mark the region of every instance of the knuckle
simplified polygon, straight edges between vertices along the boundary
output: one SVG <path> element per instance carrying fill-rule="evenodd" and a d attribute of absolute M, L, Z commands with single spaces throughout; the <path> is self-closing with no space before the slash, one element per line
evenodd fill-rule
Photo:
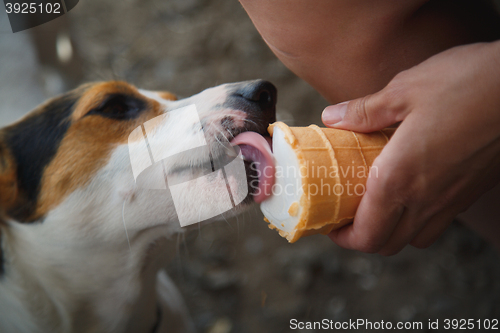
<path fill-rule="evenodd" d="M 392 256 L 397 254 L 403 249 L 399 248 L 391 248 L 387 249 L 383 249 L 377 253 L 383 256 Z"/>
<path fill-rule="evenodd" d="M 429 239 L 425 240 L 421 240 L 417 239 L 418 240 L 414 240 L 409 244 L 412 246 L 419 249 L 424 249 L 430 247 L 434 242 L 434 240 Z"/>
<path fill-rule="evenodd" d="M 397 75 L 391 81 L 381 92 L 381 97 L 385 106 L 386 106 L 386 110 L 394 113 L 399 114 L 407 108 L 410 95 L 409 96 L 410 88 L 405 74 L 406 73 L 402 72 Z"/>
<path fill-rule="evenodd" d="M 356 100 L 351 103 L 350 107 L 351 107 L 348 113 L 351 121 L 357 124 L 362 125 L 368 126 L 372 124 L 372 117 L 367 107 L 367 101 L 370 95 L 361 98 Z"/>
<path fill-rule="evenodd" d="M 368 239 L 358 244 L 357 249 L 358 251 L 366 253 L 376 253 L 380 251 L 382 249 L 383 245 L 373 239 Z"/>
<path fill-rule="evenodd" d="M 408 177 L 407 173 L 402 173 L 400 169 L 390 163 L 381 163 L 378 172 L 377 181 L 380 192 L 386 194 L 396 202 L 407 206 L 411 203 L 415 202 L 418 191 L 418 188 L 413 181 L 413 177 Z"/>
<path fill-rule="evenodd" d="M 418 249 L 425 249 L 432 245 L 436 240 L 438 238 L 434 237 L 430 237 L 416 236 L 410 243 L 410 245 L 417 248 Z"/>
<path fill-rule="evenodd" d="M 433 190 L 435 186 L 435 182 L 431 176 L 426 172 L 421 170 L 412 159 L 399 156 L 385 161 L 379 172 L 381 176 L 381 183 L 384 187 L 384 190 L 392 193 L 392 197 L 397 199 L 396 201 L 408 207 L 428 206 L 430 202 L 436 202 Z"/>

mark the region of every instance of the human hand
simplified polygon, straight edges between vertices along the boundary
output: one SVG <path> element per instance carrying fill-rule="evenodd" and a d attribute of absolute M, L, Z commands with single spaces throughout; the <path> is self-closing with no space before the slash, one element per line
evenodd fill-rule
<path fill-rule="evenodd" d="M 378 178 L 368 177 L 366 189 L 352 224 L 331 232 L 328 236 L 341 247 L 385 255 L 396 254 L 408 244 L 421 248 L 429 246 L 443 233 L 456 215 L 465 210 L 485 192 L 500 180 L 500 41 L 491 43 L 473 44 L 453 48 L 436 55 L 416 66 L 400 73 L 380 92 L 355 100 L 327 107 L 323 113 L 323 121 L 326 126 L 362 132 L 371 132 L 401 122 L 394 135 L 373 164 L 378 168 Z"/>

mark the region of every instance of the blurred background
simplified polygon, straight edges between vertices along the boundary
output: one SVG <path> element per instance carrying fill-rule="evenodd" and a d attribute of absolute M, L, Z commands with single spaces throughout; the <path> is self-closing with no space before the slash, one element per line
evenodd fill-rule
<path fill-rule="evenodd" d="M 311 321 L 326 318 L 338 321 L 359 318 L 374 321 L 422 321 L 425 327 L 429 320 L 452 318 L 465 319 L 500 318 L 500 268 L 499 257 L 490 246 L 457 222 L 430 249 L 418 250 L 410 247 L 393 257 L 370 255 L 340 249 L 325 236 L 312 236 L 291 244 L 267 227 L 257 206 L 252 211 L 230 221 L 213 223 L 172 240 L 171 261 L 167 268 L 186 300 L 191 315 L 199 331 L 210 333 L 249 332 L 289 332 L 289 319 Z M 5 12 L 0 13 L 0 126 L 5 125 L 17 119 L 48 98 L 88 81 L 119 79 L 128 81 L 141 88 L 172 91 L 181 97 L 192 95 L 208 87 L 228 82 L 262 78 L 273 82 L 278 88 L 278 119 L 293 125 L 320 124 L 320 113 L 327 103 L 320 95 L 284 67 L 265 45 L 238 1 L 214 0 L 83 0 L 69 13 L 44 25 L 15 34 L 11 32 Z"/>

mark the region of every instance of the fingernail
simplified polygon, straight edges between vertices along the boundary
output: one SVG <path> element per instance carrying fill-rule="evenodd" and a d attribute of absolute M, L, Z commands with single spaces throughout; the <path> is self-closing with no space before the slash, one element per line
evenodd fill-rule
<path fill-rule="evenodd" d="M 349 101 L 338 104 L 329 106 L 325 108 L 322 114 L 322 120 L 324 124 L 328 125 L 332 125 L 342 121 L 345 115 L 347 110 L 347 106 L 349 102 L 347 102 Z"/>

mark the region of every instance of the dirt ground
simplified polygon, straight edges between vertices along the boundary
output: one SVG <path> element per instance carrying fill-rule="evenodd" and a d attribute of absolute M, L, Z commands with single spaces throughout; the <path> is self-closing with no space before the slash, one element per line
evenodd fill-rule
<path fill-rule="evenodd" d="M 457 222 L 432 246 L 427 250 L 406 249 L 396 256 L 384 257 L 343 250 L 324 236 L 312 236 L 290 245 L 274 231 L 268 229 L 257 206 L 251 211 L 234 220 L 212 223 L 172 241 L 172 260 L 167 269 L 185 297 L 191 315 L 199 332 L 216 333 L 243 332 L 290 332 L 290 319 L 305 321 L 328 319 L 336 321 L 363 319 L 380 322 L 418 321 L 423 323 L 423 329 L 407 331 L 424 332 L 429 321 L 452 319 L 500 319 L 500 258 L 490 246 Z M 237 1 L 217 0 L 128 0 L 124 1 L 86 0 L 79 3 L 68 15 L 28 32 L 12 35 L 4 30 L 0 31 L 1 88 L 0 95 L 6 100 L 0 108 L 1 123 L 9 122 L 49 96 L 86 81 L 114 79 L 127 80 L 142 88 L 175 92 L 180 96 L 188 96 L 220 83 L 260 78 L 273 82 L 278 88 L 278 119 L 293 125 L 320 124 L 320 112 L 328 103 L 309 86 L 286 69 L 269 50 Z M 54 40 L 61 32 L 72 39 L 73 56 L 69 63 L 61 64 L 57 59 Z"/>

